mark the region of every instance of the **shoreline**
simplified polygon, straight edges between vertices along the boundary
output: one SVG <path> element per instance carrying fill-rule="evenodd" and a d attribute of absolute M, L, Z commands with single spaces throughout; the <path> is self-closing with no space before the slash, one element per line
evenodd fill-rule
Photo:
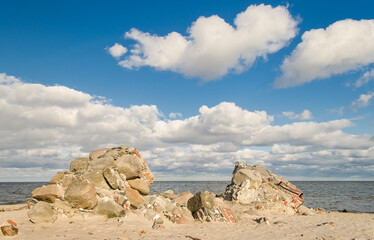
<path fill-rule="evenodd" d="M 292 216 L 274 214 L 266 211 L 250 212 L 245 206 L 235 205 L 234 208 L 239 220 L 235 223 L 211 222 L 202 222 L 197 221 L 187 224 L 175 224 L 167 220 L 164 223 L 165 229 L 152 229 L 152 221 L 143 216 L 141 211 L 135 211 L 121 218 L 108 218 L 96 215 L 77 214 L 69 217 L 61 216 L 53 223 L 46 223 L 34 224 L 29 221 L 27 205 L 22 204 L 14 205 L 0 205 L 0 223 L 10 219 L 16 222 L 20 234 L 8 239 L 44 239 L 61 240 L 96 239 L 119 240 L 148 239 L 156 239 L 160 240 L 173 239 L 215 240 L 224 239 L 317 239 L 374 239 L 374 215 L 365 213 L 355 213 L 327 212 L 309 216 L 297 214 Z M 0 240 L 6 238 L 0 232 Z M 257 221 L 266 218 L 265 222 Z"/>

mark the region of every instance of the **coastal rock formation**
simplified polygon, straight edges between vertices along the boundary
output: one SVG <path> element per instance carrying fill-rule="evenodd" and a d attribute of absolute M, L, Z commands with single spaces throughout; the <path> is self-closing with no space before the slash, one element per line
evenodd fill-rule
<path fill-rule="evenodd" d="M 305 207 L 299 207 L 303 202 L 302 193 L 295 186 L 269 171 L 260 165 L 250 166 L 240 162 L 236 163 L 231 184 L 227 186 L 224 194 L 218 195 L 204 190 L 193 195 L 189 190 L 178 194 L 171 190 L 150 195 L 150 187 L 154 180 L 154 176 L 144 160 L 135 148 L 124 146 L 96 150 L 90 153 L 88 158 L 77 158 L 70 163 L 70 171 L 58 172 L 50 181 L 50 185 L 40 187 L 35 189 L 32 193 L 33 198 L 28 199 L 29 210 L 28 215 L 31 221 L 35 223 L 50 222 L 56 221 L 57 217 L 64 215 L 70 217 L 78 215 L 96 214 L 111 217 L 126 217 L 128 213 L 134 213 L 139 216 L 141 215 L 153 222 L 153 229 L 162 229 L 166 220 L 178 224 L 187 224 L 196 220 L 210 222 L 214 221 L 235 223 L 240 219 L 235 216 L 237 212 L 233 210 L 236 204 L 248 206 L 248 210 L 268 210 L 272 212 L 283 214 L 295 214 L 312 215 L 314 212 Z"/>
<path fill-rule="evenodd" d="M 135 210 L 145 204 L 144 196 L 149 194 L 149 186 L 154 182 L 154 176 L 141 156 L 135 148 L 124 146 L 120 146 L 115 148 L 107 148 L 94 151 L 90 153 L 88 158 L 78 158 L 72 161 L 70 165 L 70 171 L 62 172 L 57 173 L 50 181 L 50 185 L 39 187 L 32 192 L 32 198 L 28 200 L 28 205 L 30 209 L 28 214 L 32 222 L 36 223 L 41 222 L 51 222 L 55 221 L 59 213 L 68 215 L 86 211 L 96 214 L 111 216 L 120 216 L 124 215 L 126 211 L 130 211 L 130 207 Z"/>
<path fill-rule="evenodd" d="M 255 209 L 262 210 L 268 210 L 276 213 L 292 215 L 296 213 L 298 208 L 303 204 L 303 193 L 292 184 L 279 176 L 266 169 L 261 165 L 250 166 L 240 162 L 236 162 L 235 168 L 233 172 L 233 177 L 231 183 L 226 188 L 224 195 L 225 200 L 238 202 L 243 205 L 247 205 Z"/>

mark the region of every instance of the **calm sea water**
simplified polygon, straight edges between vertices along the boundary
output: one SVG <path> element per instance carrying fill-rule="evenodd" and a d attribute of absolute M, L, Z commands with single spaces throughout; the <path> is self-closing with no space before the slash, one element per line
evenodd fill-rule
<path fill-rule="evenodd" d="M 344 182 L 340 181 L 336 182 L 327 181 L 323 182 L 319 181 L 311 182 L 294 181 L 293 183 L 304 192 L 305 207 L 320 207 L 330 211 L 344 210 L 345 209 L 354 212 L 367 212 L 374 213 L 374 182 Z M 194 193 L 204 190 L 210 191 L 218 194 L 223 193 L 229 182 L 217 181 L 158 181 L 151 185 L 151 194 L 164 191 L 171 189 L 178 193 L 188 190 Z M 11 204 L 25 203 L 26 199 L 31 196 L 32 190 L 48 183 L 38 182 L 40 183 L 33 182 L 31 183 L 0 183 L 0 205 Z"/>

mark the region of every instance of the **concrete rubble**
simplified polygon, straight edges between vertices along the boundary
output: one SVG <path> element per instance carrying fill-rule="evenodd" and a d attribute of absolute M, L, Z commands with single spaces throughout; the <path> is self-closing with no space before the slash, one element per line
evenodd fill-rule
<path fill-rule="evenodd" d="M 165 228 L 164 224 L 166 220 L 178 224 L 187 224 L 195 221 L 208 222 L 216 221 L 233 223 L 238 222 L 237 213 L 232 210 L 236 203 L 257 210 L 267 210 L 275 213 L 292 215 L 296 213 L 310 215 L 314 212 L 306 207 L 299 207 L 304 203 L 301 191 L 287 181 L 267 170 L 261 165 L 250 166 L 240 162 L 236 163 L 231 184 L 226 187 L 225 193 L 219 196 L 206 190 L 193 194 L 188 191 L 178 194 L 171 190 L 149 196 L 150 187 L 155 178 L 145 161 L 134 147 L 121 146 L 114 148 L 107 148 L 94 151 L 90 153 L 88 158 L 78 158 L 71 162 L 70 171 L 57 173 L 50 181 L 50 185 L 37 188 L 32 193 L 32 198 L 28 199 L 29 217 L 33 223 L 54 222 L 60 217 L 93 214 L 124 219 L 130 213 L 141 215 L 153 222 L 153 229 L 160 229 Z"/>

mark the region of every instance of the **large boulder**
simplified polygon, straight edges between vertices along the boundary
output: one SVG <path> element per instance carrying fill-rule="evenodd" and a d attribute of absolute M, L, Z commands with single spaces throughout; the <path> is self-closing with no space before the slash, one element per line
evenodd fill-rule
<path fill-rule="evenodd" d="M 241 204 L 250 205 L 254 208 L 268 210 L 272 212 L 291 215 L 295 214 L 297 210 L 303 203 L 303 193 L 292 184 L 277 175 L 266 169 L 261 165 L 250 166 L 240 162 L 237 162 L 234 168 L 232 181 L 226 188 L 224 195 L 225 200 L 235 201 Z"/>
<path fill-rule="evenodd" d="M 131 188 L 138 190 L 140 194 L 144 195 L 148 195 L 150 192 L 149 186 L 147 182 L 143 179 L 139 178 L 131 180 L 129 180 L 127 181 Z"/>
<path fill-rule="evenodd" d="M 132 207 L 137 208 L 141 207 L 140 206 L 145 204 L 145 200 L 144 199 L 138 191 L 129 187 L 129 188 L 126 189 L 126 196 L 127 198 L 130 202 Z"/>
<path fill-rule="evenodd" d="M 103 175 L 106 181 L 112 189 L 121 189 L 121 190 L 125 188 L 125 184 L 124 179 L 126 180 L 126 177 L 124 176 L 121 177 L 119 173 L 116 170 L 107 168 L 103 171 Z"/>
<path fill-rule="evenodd" d="M 190 198 L 187 203 L 187 208 L 193 213 L 194 213 L 200 209 L 204 208 L 207 209 L 212 210 L 215 206 L 214 197 L 213 199 L 212 193 L 205 191 L 204 191 L 196 193 L 192 198 Z"/>
<path fill-rule="evenodd" d="M 47 222 L 45 223 L 54 222 L 57 218 L 56 212 L 53 209 L 51 205 L 45 202 L 41 201 L 37 203 L 36 203 L 27 213 L 30 219 L 33 223 L 40 223 Z"/>
<path fill-rule="evenodd" d="M 81 174 L 82 174 L 86 172 L 88 168 L 88 164 L 89 160 L 88 158 L 78 158 L 71 162 L 70 167 L 70 171 L 74 173 Z"/>
<path fill-rule="evenodd" d="M 51 202 L 51 203 L 55 202 L 56 198 L 63 199 L 64 197 L 64 190 L 62 186 L 53 184 L 54 185 L 49 185 L 40 187 L 33 190 L 32 194 L 33 198 L 44 201 Z"/>
<path fill-rule="evenodd" d="M 257 189 L 261 186 L 262 182 L 262 178 L 260 174 L 254 170 L 244 168 L 239 170 L 234 174 L 232 182 L 233 181 L 235 185 L 240 185 L 245 181 L 249 181 L 249 185 L 248 188 L 253 189 Z"/>
<path fill-rule="evenodd" d="M 116 161 L 116 166 L 119 172 L 124 174 L 125 175 L 127 179 L 134 179 L 140 177 L 143 168 L 143 164 L 141 160 L 137 156 L 133 155 L 124 155 L 119 157 Z"/>
<path fill-rule="evenodd" d="M 107 151 L 111 149 L 109 148 L 104 148 L 106 149 L 101 149 L 93 151 L 89 154 L 89 159 L 91 160 L 95 160 L 100 157 L 101 157 L 107 152 L 109 152 Z"/>
<path fill-rule="evenodd" d="M 71 206 L 75 208 L 79 208 L 90 209 L 94 208 L 97 203 L 96 192 L 94 185 L 90 183 L 83 181 L 75 181 L 70 184 L 65 193 L 65 200 L 68 201 Z"/>
<path fill-rule="evenodd" d="M 124 208 L 115 202 L 112 198 L 106 197 L 104 197 L 98 201 L 98 203 L 94 210 L 95 213 L 101 215 L 105 215 L 109 217 L 118 217 L 123 215 L 124 213 Z"/>
<path fill-rule="evenodd" d="M 90 171 L 96 170 L 97 171 L 102 171 L 107 168 L 114 168 L 115 166 L 115 160 L 113 156 L 110 155 L 106 156 L 106 155 L 104 156 L 99 158 L 93 159 L 93 160 L 89 162 L 88 169 Z"/>
<path fill-rule="evenodd" d="M 87 180 L 95 186 L 98 187 L 108 189 L 110 189 L 109 185 L 108 185 L 106 180 L 105 179 L 103 175 L 103 172 L 99 170 L 92 170 L 94 171 L 87 172 L 83 175 L 82 176 L 83 179 Z"/>

